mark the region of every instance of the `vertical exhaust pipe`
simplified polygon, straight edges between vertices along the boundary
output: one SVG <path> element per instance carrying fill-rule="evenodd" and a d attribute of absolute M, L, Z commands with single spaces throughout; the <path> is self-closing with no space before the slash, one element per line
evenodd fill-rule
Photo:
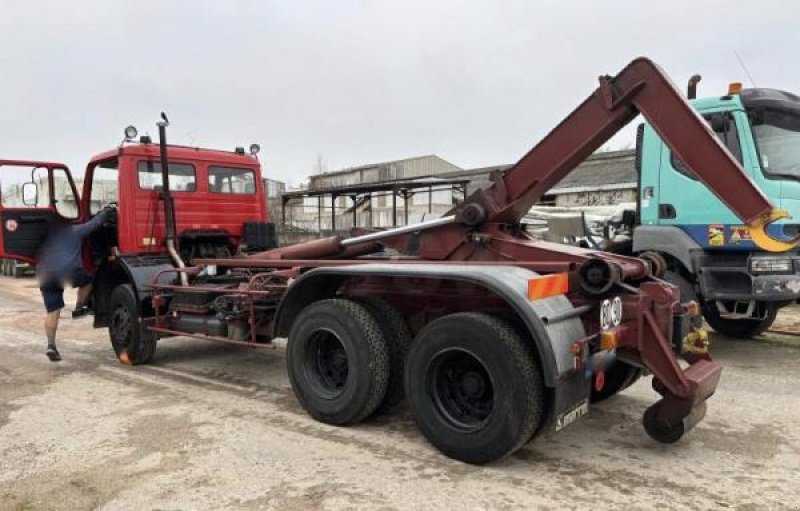
<path fill-rule="evenodd" d="M 166 114 L 162 111 L 161 116 L 162 120 L 157 123 L 159 131 L 159 144 L 162 178 L 162 184 L 161 199 L 164 204 L 166 235 L 166 243 L 167 249 L 174 262 L 179 269 L 184 269 L 186 266 L 178 252 L 176 244 L 176 223 L 173 198 L 171 194 L 169 179 L 169 167 L 167 155 L 167 151 L 166 128 L 169 124 Z M 188 286 L 188 275 L 184 272 L 179 272 L 181 285 Z"/>
<path fill-rule="evenodd" d="M 697 85 L 702 79 L 701 75 L 695 74 L 689 79 L 687 89 L 687 99 L 691 100 L 696 98 Z"/>

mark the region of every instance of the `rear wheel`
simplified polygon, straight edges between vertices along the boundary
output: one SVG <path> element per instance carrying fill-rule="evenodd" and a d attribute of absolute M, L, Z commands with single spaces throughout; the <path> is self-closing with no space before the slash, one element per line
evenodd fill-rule
<path fill-rule="evenodd" d="M 301 405 L 312 417 L 325 423 L 341 425 L 359 422 L 374 412 L 384 399 L 390 374 L 390 356 L 388 347 L 378 322 L 365 306 L 353 301 L 344 299 L 331 299 L 313 303 L 302 310 L 293 323 L 289 336 L 286 351 L 288 372 L 293 391 Z"/>
<path fill-rule="evenodd" d="M 526 443 L 540 426 L 544 416 L 544 386 L 539 367 L 530 350 L 509 323 L 489 315 L 478 313 L 457 313 L 437 319 L 426 326 L 415 339 L 407 358 L 405 372 L 406 394 L 416 422 L 427 439 L 447 456 L 470 463 L 486 463 L 512 453 Z"/>
<path fill-rule="evenodd" d="M 757 304 L 756 308 L 763 312 L 763 319 L 730 319 L 722 317 L 715 301 L 709 301 L 702 304 L 703 315 L 711 327 L 717 332 L 727 336 L 739 338 L 748 338 L 759 335 L 766 331 L 772 325 L 776 318 L 778 310 L 777 304 L 762 302 Z"/>
<path fill-rule="evenodd" d="M 142 325 L 138 301 L 131 285 L 123 284 L 118 286 L 111 292 L 110 301 L 109 336 L 114 350 L 119 360 L 124 363 L 135 365 L 149 362 L 155 353 L 156 343 L 155 336 Z"/>
<path fill-rule="evenodd" d="M 377 321 L 387 343 L 389 354 L 389 364 L 390 368 L 386 394 L 384 399 L 378 410 L 386 410 L 396 405 L 402 401 L 405 395 L 403 378 L 405 359 L 412 341 L 412 334 L 405 319 L 395 307 L 380 299 L 371 299 L 361 302 L 372 314 Z"/>

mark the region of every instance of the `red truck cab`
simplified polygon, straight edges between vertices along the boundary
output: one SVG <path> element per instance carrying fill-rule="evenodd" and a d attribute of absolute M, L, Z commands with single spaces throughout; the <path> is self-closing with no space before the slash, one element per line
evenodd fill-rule
<path fill-rule="evenodd" d="M 245 241 L 249 247 L 261 249 L 270 245 L 271 240 L 259 240 L 251 236 L 246 239 L 245 226 L 267 223 L 267 207 L 259 163 L 255 156 L 246 154 L 242 151 L 232 152 L 177 146 L 168 146 L 170 190 L 175 204 L 176 232 L 182 255 L 186 261 L 203 256 L 218 257 L 237 252 Z M 121 254 L 143 254 L 164 253 L 165 224 L 164 211 L 161 199 L 162 179 L 158 145 L 150 143 L 144 137 L 145 143 L 130 144 L 96 155 L 87 166 L 81 202 L 82 220 L 87 220 L 110 203 L 116 203 L 118 211 L 114 237 L 106 237 Z M 110 188 L 111 183 L 116 183 L 116 190 Z"/>
<path fill-rule="evenodd" d="M 145 136 L 133 143 L 129 138 L 118 147 L 95 155 L 87 165 L 81 195 L 66 164 L 45 161 L 0 159 L 0 257 L 34 263 L 50 228 L 57 222 L 86 222 L 108 205 L 115 205 L 118 211 L 87 239 L 84 251 L 85 265 L 94 271 L 95 326 L 107 326 L 109 319 L 108 303 L 112 290 L 127 285 L 137 303 L 146 304 L 150 283 L 177 264 L 176 257 L 168 253 L 160 146 Z M 175 240 L 180 259 L 188 265 L 194 258 L 229 257 L 241 252 L 275 248 L 274 224 L 269 223 L 260 164 L 256 156 L 258 146 L 252 145 L 250 155 L 241 148 L 225 151 L 166 144 L 169 180 L 169 198 L 174 206 Z"/>

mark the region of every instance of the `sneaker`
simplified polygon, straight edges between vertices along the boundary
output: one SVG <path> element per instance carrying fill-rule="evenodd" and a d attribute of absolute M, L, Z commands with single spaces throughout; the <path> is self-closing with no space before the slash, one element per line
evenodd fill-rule
<path fill-rule="evenodd" d="M 88 306 L 84 305 L 83 306 L 77 307 L 73 310 L 72 315 L 72 319 L 76 319 L 87 315 L 92 313 L 93 311 Z"/>
<path fill-rule="evenodd" d="M 46 353 L 46 354 L 50 361 L 55 362 L 61 361 L 62 360 L 60 355 L 58 351 L 55 346 L 48 346 Z"/>

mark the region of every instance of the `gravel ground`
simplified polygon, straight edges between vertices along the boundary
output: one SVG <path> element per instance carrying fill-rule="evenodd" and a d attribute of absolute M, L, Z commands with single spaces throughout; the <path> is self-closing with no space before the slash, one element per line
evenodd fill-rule
<path fill-rule="evenodd" d="M 773 336 L 746 342 L 714 337 L 713 354 L 725 367 L 721 386 L 709 403 L 707 418 L 680 443 L 664 447 L 647 438 L 640 425 L 641 414 L 657 397 L 646 378 L 606 403 L 594 407 L 588 418 L 558 434 L 542 435 L 512 457 L 481 468 L 447 459 L 426 443 L 404 408 L 354 427 L 336 428 L 315 422 L 301 410 L 291 394 L 281 350 L 251 350 L 188 340 L 164 340 L 152 365 L 129 368 L 115 361 L 104 331 L 91 329 L 91 319 L 63 320 L 60 345 L 65 360 L 57 365 L 45 360 L 40 305 L 34 281 L 0 278 L 0 509 L 462 509 L 655 509 L 797 509 L 800 501 L 800 395 L 799 346 L 795 338 Z M 800 324 L 800 311 L 791 311 L 780 318 L 784 329 Z"/>

